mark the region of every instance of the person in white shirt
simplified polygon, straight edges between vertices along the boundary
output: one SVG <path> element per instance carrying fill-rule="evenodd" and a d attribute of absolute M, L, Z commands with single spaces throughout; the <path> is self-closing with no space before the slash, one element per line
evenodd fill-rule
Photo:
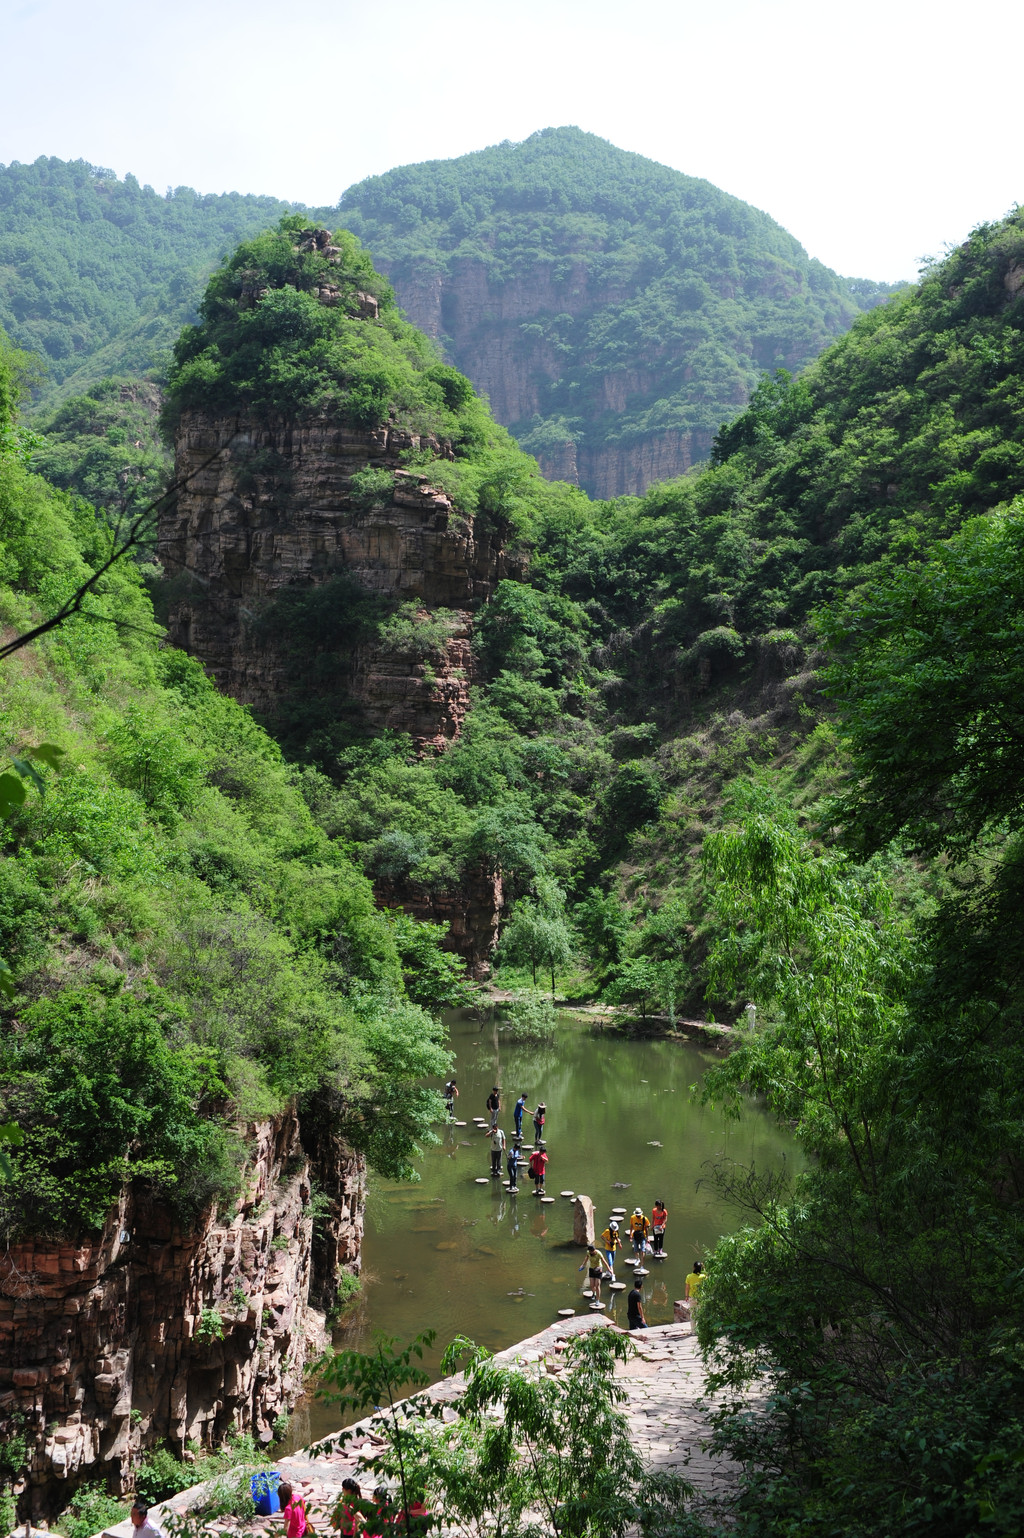
<path fill-rule="evenodd" d="M 160 1527 L 150 1520 L 148 1506 L 142 1501 L 133 1504 L 131 1511 L 131 1520 L 135 1529 L 136 1538 L 165 1538 Z"/>

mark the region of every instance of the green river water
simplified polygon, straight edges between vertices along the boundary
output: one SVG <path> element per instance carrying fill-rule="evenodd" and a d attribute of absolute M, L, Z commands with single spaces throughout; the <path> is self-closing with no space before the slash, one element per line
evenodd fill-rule
<path fill-rule="evenodd" d="M 725 1158 L 767 1169 L 798 1158 L 790 1136 L 755 1107 L 737 1122 L 695 1104 L 689 1091 L 721 1053 L 693 1042 L 625 1039 L 588 1020 L 562 1014 L 552 1044 L 515 1044 L 502 1033 L 499 1019 L 461 1010 L 448 1016 L 459 1088 L 456 1115 L 465 1127 L 439 1127 L 440 1144 L 426 1150 L 419 1184 L 401 1184 L 370 1178 L 363 1257 L 364 1288 L 358 1306 L 335 1336 L 335 1346 L 367 1349 L 376 1330 L 406 1339 L 430 1327 L 438 1337 L 424 1364 L 434 1376 L 444 1347 L 459 1332 L 496 1351 L 553 1324 L 561 1307 L 586 1313 L 585 1278 L 577 1269 L 584 1253 L 572 1245 L 573 1203 L 558 1196 L 563 1189 L 592 1197 L 598 1235 L 614 1206 L 641 1207 L 648 1216 L 656 1198 L 667 1204 L 666 1260 L 646 1263 L 645 1309 L 649 1324 L 669 1322 L 693 1261 L 745 1220 L 702 1181 L 708 1162 Z M 504 1178 L 477 1185 L 477 1177 L 490 1177 L 489 1140 L 474 1124 L 494 1083 L 502 1089 L 501 1126 L 511 1135 L 514 1099 L 525 1090 L 528 1107 L 546 1101 L 547 1193 L 555 1203 L 542 1205 L 524 1171 L 517 1197 L 504 1191 Z M 312 1402 L 298 1409 L 288 1444 L 298 1446 L 339 1427 L 339 1413 Z M 610 1293 L 605 1284 L 606 1315 L 625 1324 L 625 1292 Z M 631 1281 L 626 1223 L 617 1279 Z M 524 1148 L 532 1147 L 533 1123 L 526 1117 Z"/>

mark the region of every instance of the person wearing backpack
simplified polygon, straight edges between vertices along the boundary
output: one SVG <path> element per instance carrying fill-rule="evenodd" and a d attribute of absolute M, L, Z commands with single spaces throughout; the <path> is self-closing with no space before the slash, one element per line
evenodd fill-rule
<path fill-rule="evenodd" d="M 535 1183 L 535 1195 L 544 1196 L 544 1187 L 546 1167 L 548 1156 L 543 1150 L 535 1149 L 530 1158 L 528 1167 L 529 1172 Z"/>

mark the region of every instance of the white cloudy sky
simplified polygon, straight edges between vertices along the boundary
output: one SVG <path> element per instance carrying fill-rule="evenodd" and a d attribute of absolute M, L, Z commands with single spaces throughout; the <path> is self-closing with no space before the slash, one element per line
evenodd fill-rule
<path fill-rule="evenodd" d="M 269 193 L 314 204 L 333 203 L 350 183 L 401 163 L 452 156 L 567 122 L 717 185 L 769 212 L 827 264 L 846 274 L 891 279 L 914 276 L 921 256 L 938 254 L 981 220 L 999 217 L 1024 196 L 1019 99 L 1024 13 L 1020 0 L 857 0 L 636 0 L 632 6 L 601 0 L 292 0 L 0 0 L 4 77 L 0 106 L 0 162 L 82 158 L 154 185 Z"/>

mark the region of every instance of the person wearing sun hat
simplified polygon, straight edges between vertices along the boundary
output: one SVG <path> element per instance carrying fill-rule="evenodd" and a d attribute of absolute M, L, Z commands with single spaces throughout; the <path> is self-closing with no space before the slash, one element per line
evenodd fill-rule
<path fill-rule="evenodd" d="M 635 1255 L 638 1261 L 643 1259 L 646 1249 L 648 1235 L 650 1231 L 650 1223 L 640 1207 L 636 1207 L 630 1219 L 630 1233 Z"/>

